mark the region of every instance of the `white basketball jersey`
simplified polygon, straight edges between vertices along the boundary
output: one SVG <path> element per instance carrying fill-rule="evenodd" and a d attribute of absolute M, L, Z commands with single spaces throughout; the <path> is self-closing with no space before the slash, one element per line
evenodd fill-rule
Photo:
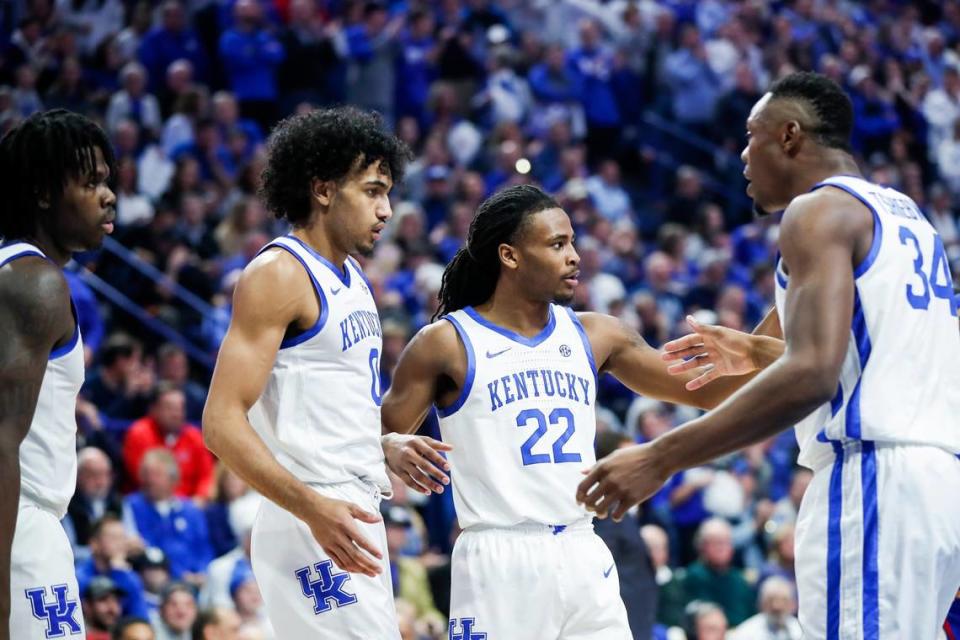
<path fill-rule="evenodd" d="M 370 287 L 358 265 L 348 257 L 342 271 L 292 234 L 271 241 L 261 252 L 277 246 L 293 255 L 307 271 L 320 302 L 321 312 L 316 324 L 305 332 L 282 342 L 262 395 L 248 413 L 250 421 L 281 464 L 303 482 L 320 484 L 333 484 L 359 479 L 375 485 L 385 492 L 390 489 L 380 442 L 381 420 L 380 356 L 382 345 L 380 321 Z"/>
<path fill-rule="evenodd" d="M 439 410 L 442 439 L 454 447 L 448 455 L 451 464 L 453 495 L 459 523 L 464 529 L 474 526 L 508 527 L 522 523 L 565 525 L 591 518 L 575 500 L 576 487 L 583 477 L 581 471 L 594 464 L 596 373 L 592 352 L 581 324 L 571 309 L 551 304 L 549 321 L 541 333 L 530 339 L 490 323 L 469 306 L 444 317 L 455 326 L 466 351 L 468 372 L 461 394 L 451 406 Z"/>
<path fill-rule="evenodd" d="M 953 453 L 960 453 L 960 331 L 948 262 L 941 238 L 910 198 L 894 190 L 853 177 L 833 177 L 815 186 L 814 190 L 828 186 L 844 190 L 862 202 L 874 215 L 874 238 L 867 257 L 854 269 L 855 292 L 850 340 L 835 398 L 796 425 L 801 464 L 809 466 L 833 446 L 831 441 L 861 440 L 938 446 Z M 778 262 L 776 300 L 778 312 L 783 325 L 785 293 L 790 280 Z"/>
<path fill-rule="evenodd" d="M 30 428 L 19 449 L 21 476 L 20 499 L 26 499 L 50 511 L 60 519 L 65 515 L 76 485 L 77 462 L 76 447 L 77 422 L 75 416 L 77 397 L 85 377 L 84 354 L 79 328 L 74 320 L 75 327 L 72 339 L 66 344 L 53 350 L 49 355 Z M 0 267 L 16 259 L 27 256 L 47 257 L 40 249 L 27 243 L 16 242 L 0 247 Z"/>

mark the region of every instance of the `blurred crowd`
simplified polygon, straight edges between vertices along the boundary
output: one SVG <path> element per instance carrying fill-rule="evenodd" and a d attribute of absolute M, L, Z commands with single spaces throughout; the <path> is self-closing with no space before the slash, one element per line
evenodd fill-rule
<path fill-rule="evenodd" d="M 345 102 L 377 111 L 416 154 L 404 182 L 395 189 L 388 233 L 364 264 L 383 318 L 383 385 L 406 342 L 435 312 L 443 267 L 462 244 L 477 204 L 502 186 L 533 181 L 554 194 L 574 221 L 583 272 L 573 307 L 620 316 L 654 346 L 686 332 L 685 316 L 749 331 L 773 303 L 777 218 L 753 219 L 739 159 L 748 111 L 771 81 L 793 70 L 820 70 L 848 90 L 855 110 L 854 148 L 866 177 L 911 195 L 939 231 L 956 274 L 960 268 L 960 2 L 790 0 L 396 0 L 388 2 L 345 0 L 24 0 L 0 5 L 0 132 L 37 110 L 63 107 L 101 121 L 116 148 L 117 229 L 110 247 L 78 259 L 97 279 L 75 267 L 69 275 L 87 350 L 87 378 L 77 410 L 80 428 L 78 488 L 64 524 L 74 543 L 89 639 L 273 638 L 249 562 L 249 535 L 259 498 L 205 450 L 199 428 L 211 363 L 229 322 L 232 289 L 240 271 L 269 239 L 286 232 L 256 198 L 266 139 L 277 120 L 292 113 Z M 660 494 L 603 537 L 617 540 L 622 587 L 637 638 L 796 639 L 792 525 L 810 473 L 795 466 L 796 443 L 788 433 L 713 464 L 676 475 Z M 449 492 L 426 499 L 398 485 L 383 509 L 404 640 L 447 638 L 451 546 L 458 531 Z M 688 418 L 691 411 L 640 398 L 609 378 L 600 384 L 598 452 L 655 437 Z M 422 432 L 438 433 L 432 416 Z"/>

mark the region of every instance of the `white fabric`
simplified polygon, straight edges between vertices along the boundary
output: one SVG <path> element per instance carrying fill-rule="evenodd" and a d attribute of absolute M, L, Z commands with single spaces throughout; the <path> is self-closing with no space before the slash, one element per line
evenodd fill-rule
<path fill-rule="evenodd" d="M 252 532 L 251 564 L 277 638 L 323 640 L 400 640 L 394 603 L 385 529 L 382 522 L 371 524 L 355 521 L 361 533 L 383 553 L 380 576 L 373 578 L 360 574 L 351 574 L 341 587 L 344 592 L 356 597 L 356 603 L 340 606 L 331 602 L 329 610 L 315 614 L 315 598 L 305 595 L 296 571 L 309 567 L 309 580 L 317 581 L 321 579 L 314 565 L 331 560 L 314 538 L 306 524 L 285 510 L 266 500 L 262 504 Z M 351 502 L 371 513 L 379 513 L 379 492 L 373 487 L 357 481 L 338 485 L 315 487 L 318 492 L 328 497 Z M 329 566 L 332 576 L 344 573 L 334 564 Z"/>
<path fill-rule="evenodd" d="M 465 531 L 456 542 L 452 558 L 452 580 L 450 622 L 450 638 L 460 638 L 464 631 L 464 619 L 472 626 L 472 639 L 509 640 L 632 640 L 625 608 L 619 594 L 619 580 L 612 554 L 588 524 L 556 533 L 550 527 L 530 525 L 509 529 L 485 529 Z"/>
<path fill-rule="evenodd" d="M 871 452 L 872 443 L 847 442 L 841 456 L 817 470 L 802 501 L 796 528 L 796 573 L 799 601 L 799 617 L 805 640 L 870 638 L 877 640 L 936 638 L 960 584 L 960 511 L 952 507 L 960 493 L 960 460 L 940 449 L 932 447 L 880 444 Z M 871 564 L 875 569 L 877 634 L 870 634 L 864 620 L 870 617 L 869 592 Z M 829 628 L 831 601 L 836 612 L 836 626 Z M 836 597 L 830 598 L 831 576 L 835 576 Z"/>
<path fill-rule="evenodd" d="M 357 265 L 349 259 L 344 266 L 346 275 L 341 276 L 334 267 L 290 235 L 272 241 L 265 249 L 278 246 L 298 257 L 311 275 L 322 310 L 317 326 L 291 341 L 282 343 L 262 394 L 249 413 L 249 419 L 279 462 L 299 479 L 307 483 L 333 484 L 360 479 L 380 487 L 385 493 L 390 491 L 380 440 L 381 430 L 380 409 L 381 397 L 379 367 L 382 344 L 380 322 L 372 294 Z"/>

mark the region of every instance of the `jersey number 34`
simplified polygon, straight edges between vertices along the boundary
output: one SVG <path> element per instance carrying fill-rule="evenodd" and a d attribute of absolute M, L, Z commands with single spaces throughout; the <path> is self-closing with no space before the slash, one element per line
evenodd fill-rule
<path fill-rule="evenodd" d="M 920 282 L 920 287 L 914 283 L 908 284 L 906 288 L 907 301 L 914 309 L 927 310 L 931 302 L 931 296 L 947 300 L 949 304 L 951 314 L 956 317 L 958 313 L 957 303 L 953 294 L 953 286 L 947 258 L 943 243 L 939 235 L 933 235 L 934 243 L 930 271 L 928 276 L 919 238 L 907 227 L 901 226 L 899 230 L 899 237 L 901 245 L 912 245 L 915 253 L 913 264 L 915 273 Z"/>

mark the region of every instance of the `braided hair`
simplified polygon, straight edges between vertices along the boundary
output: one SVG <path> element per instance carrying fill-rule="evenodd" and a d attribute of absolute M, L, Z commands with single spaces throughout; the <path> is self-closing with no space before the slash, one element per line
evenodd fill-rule
<path fill-rule="evenodd" d="M 113 149 L 103 129 L 91 120 L 81 115 L 60 108 L 32 115 L 5 134 L 0 142 L 0 174 L 3 180 L 3 198 L 0 202 L 0 236 L 7 240 L 29 237 L 37 232 L 40 217 L 46 213 L 40 206 L 40 200 L 49 200 L 49 210 L 56 209 L 69 180 L 94 173 L 96 169 L 95 149 L 100 148 L 111 175 L 115 175 Z"/>
<path fill-rule="evenodd" d="M 505 189 L 493 195 L 481 204 L 470 226 L 465 246 L 459 250 L 444 271 L 439 296 L 440 304 L 434 320 L 455 310 L 485 302 L 493 295 L 500 274 L 499 245 L 514 242 L 523 228 L 529 216 L 548 209 L 560 207 L 555 200 L 537 187 L 529 185 L 517 185 Z"/>

